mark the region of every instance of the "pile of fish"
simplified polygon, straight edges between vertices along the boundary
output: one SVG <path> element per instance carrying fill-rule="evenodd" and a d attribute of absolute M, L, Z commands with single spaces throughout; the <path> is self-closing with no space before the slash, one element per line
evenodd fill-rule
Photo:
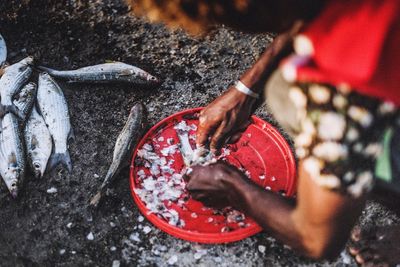
<path fill-rule="evenodd" d="M 60 164 L 66 167 L 68 171 L 72 172 L 72 165 L 68 149 L 68 141 L 74 138 L 69 115 L 68 106 L 62 90 L 52 77 L 69 82 L 122 82 L 143 85 L 157 85 L 159 82 L 157 78 L 138 68 L 121 62 L 106 63 L 73 70 L 59 71 L 41 66 L 35 66 L 34 58 L 28 57 L 12 65 L 6 66 L 7 51 L 5 41 L 0 34 L 0 65 L 1 69 L 0 92 L 0 174 L 13 197 L 17 197 L 19 188 L 25 178 L 26 166 L 29 165 L 36 179 L 42 177 L 46 171 L 50 171 Z M 140 130 L 142 126 L 142 119 L 145 118 L 143 105 L 138 104 L 132 110 L 126 126 L 117 141 L 114 161 L 121 163 L 132 148 L 133 140 L 138 139 Z M 119 172 L 120 166 L 113 163 L 100 191 L 100 195 L 113 179 L 113 173 Z M 29 82 L 34 71 L 39 71 L 37 85 L 33 82 Z"/>

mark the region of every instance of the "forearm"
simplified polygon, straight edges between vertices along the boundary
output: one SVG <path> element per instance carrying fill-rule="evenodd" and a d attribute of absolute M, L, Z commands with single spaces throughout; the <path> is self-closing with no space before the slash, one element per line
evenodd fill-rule
<path fill-rule="evenodd" d="M 247 215 L 251 217 L 266 231 L 271 235 L 286 244 L 297 250 L 304 251 L 301 247 L 302 239 L 302 235 L 298 232 L 295 224 L 292 219 L 292 215 L 295 210 L 295 206 L 294 202 L 271 191 L 267 191 L 255 184 L 245 180 L 238 183 L 236 187 L 241 196 L 242 202 L 239 208 L 244 211 Z"/>
<path fill-rule="evenodd" d="M 281 34 L 276 37 L 273 41 L 266 49 L 261 56 L 254 65 L 241 76 L 240 80 L 249 88 L 253 91 L 261 94 L 263 90 L 265 84 L 273 72 L 278 66 L 281 60 L 292 52 L 292 40 L 294 36 L 298 33 L 302 25 L 302 22 L 296 22 L 290 31 Z"/>
<path fill-rule="evenodd" d="M 270 234 L 303 255 L 316 259 L 331 259 L 337 256 L 343 248 L 350 231 L 362 209 L 366 199 L 363 197 L 355 199 L 345 195 L 325 189 L 314 182 L 310 175 L 304 171 L 301 162 L 299 168 L 298 186 L 297 195 L 295 203 L 290 200 L 270 191 L 267 191 L 247 179 L 235 179 L 234 186 L 232 191 L 239 195 L 241 200 L 233 203 L 241 203 L 236 208 L 240 209 L 251 217 Z"/>

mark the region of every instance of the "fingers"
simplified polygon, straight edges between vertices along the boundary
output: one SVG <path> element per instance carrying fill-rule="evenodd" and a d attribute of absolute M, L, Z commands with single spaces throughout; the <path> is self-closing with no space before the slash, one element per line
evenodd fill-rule
<path fill-rule="evenodd" d="M 209 136 L 211 136 L 220 123 L 219 121 L 215 122 L 210 122 L 210 121 L 206 115 L 204 115 L 201 111 L 199 119 L 199 124 L 198 129 L 196 135 L 196 145 L 199 147 L 205 146 L 208 140 Z"/>
<path fill-rule="evenodd" d="M 227 124 L 224 120 L 217 129 L 211 139 L 210 146 L 211 151 L 214 153 L 218 153 L 218 151 L 222 146 L 225 140 L 226 136 L 230 129 L 227 128 Z"/>
<path fill-rule="evenodd" d="M 249 120 L 248 122 L 247 122 L 235 133 L 227 139 L 226 143 L 229 144 L 234 144 L 234 143 L 238 142 L 241 137 L 243 133 L 247 128 L 250 124 Z"/>

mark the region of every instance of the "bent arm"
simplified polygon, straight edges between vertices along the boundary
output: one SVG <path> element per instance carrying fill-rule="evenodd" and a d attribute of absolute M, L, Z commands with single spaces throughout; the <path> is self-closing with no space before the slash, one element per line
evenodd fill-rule
<path fill-rule="evenodd" d="M 240 80 L 249 88 L 253 91 L 259 93 L 263 92 L 264 86 L 274 70 L 276 70 L 281 60 L 292 52 L 292 42 L 294 37 L 300 30 L 303 25 L 303 21 L 297 21 L 292 27 L 289 31 L 279 34 L 273 41 L 266 49 L 254 65 L 241 76 Z"/>
<path fill-rule="evenodd" d="M 256 185 L 245 180 L 240 180 L 236 186 L 242 196 L 243 201 L 241 208 L 261 225 L 263 229 L 279 240 L 306 256 L 316 259 L 331 259 L 337 256 L 343 248 L 348 238 L 350 232 L 353 226 L 361 212 L 365 203 L 365 197 L 355 198 L 325 189 L 316 184 L 311 177 L 304 169 L 300 163 L 298 193 L 296 203 L 285 198 L 275 193 L 266 191 Z"/>
<path fill-rule="evenodd" d="M 252 97 L 236 90 L 232 85 L 226 92 L 211 103 L 200 113 L 199 119 L 200 123 L 198 128 L 196 141 L 198 146 L 205 146 L 210 137 L 210 149 L 218 151 L 224 142 L 235 134 L 244 130 L 247 126 L 250 117 L 255 110 L 262 102 L 262 97 L 257 101 Z M 278 35 L 270 45 L 266 49 L 259 59 L 252 67 L 241 76 L 241 82 L 253 91 L 260 94 L 263 92 L 264 85 L 281 60 L 290 53 L 291 49 L 292 38 L 299 30 L 302 23 L 300 22 L 295 24 L 291 30 L 285 33 Z"/>

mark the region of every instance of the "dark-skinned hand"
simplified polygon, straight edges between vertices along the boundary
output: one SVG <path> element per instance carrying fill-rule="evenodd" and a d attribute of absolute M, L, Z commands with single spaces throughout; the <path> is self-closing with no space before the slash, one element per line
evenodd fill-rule
<path fill-rule="evenodd" d="M 224 94 L 217 98 L 200 112 L 199 123 L 196 140 L 197 146 L 205 146 L 210 138 L 210 148 L 213 153 L 217 154 L 221 148 L 230 138 L 229 143 L 235 143 L 240 137 L 240 133 L 244 131 L 248 126 L 250 122 L 250 117 L 253 111 L 253 104 L 255 103 L 255 99 L 238 91 L 234 87 L 230 87 Z"/>
<path fill-rule="evenodd" d="M 185 180 L 187 181 L 186 188 L 194 199 L 199 201 L 209 207 L 217 208 L 221 208 L 229 206 L 239 209 L 243 209 L 243 196 L 240 192 L 240 187 L 245 183 L 247 178 L 236 168 L 223 162 L 219 162 L 205 166 L 192 166 L 193 170 L 190 174 L 185 176 Z"/>

